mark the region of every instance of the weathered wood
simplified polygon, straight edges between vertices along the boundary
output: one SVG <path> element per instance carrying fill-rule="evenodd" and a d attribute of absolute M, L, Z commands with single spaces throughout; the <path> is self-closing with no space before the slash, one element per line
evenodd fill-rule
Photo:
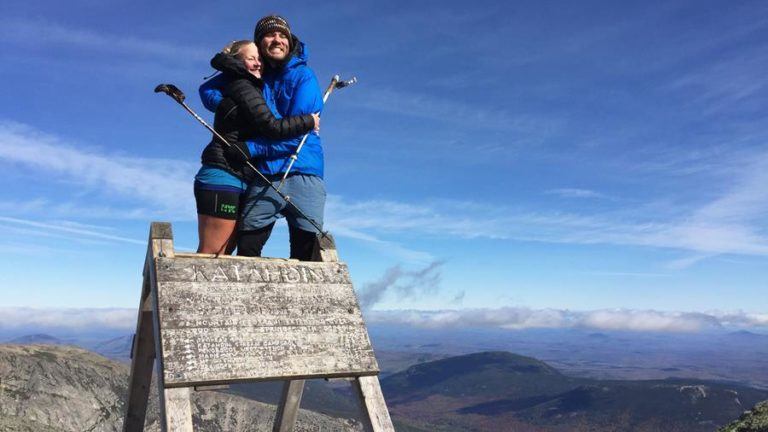
<path fill-rule="evenodd" d="M 151 381 L 152 370 L 154 359 L 154 337 L 151 311 L 140 310 L 136 333 L 134 337 L 133 352 L 128 390 L 128 400 L 126 406 L 126 412 L 123 424 L 123 432 L 129 432 L 143 431 Z"/>
<path fill-rule="evenodd" d="M 164 431 L 173 432 L 193 432 L 192 413 L 190 394 L 190 390 L 187 386 L 180 388 L 172 388 L 163 390 L 163 397 L 165 409 L 165 416 L 160 418 L 165 418 L 165 422 L 161 422 Z"/>
<path fill-rule="evenodd" d="M 364 426 L 368 432 L 395 432 L 381 389 L 378 377 L 374 376 L 360 376 L 352 384 L 356 391 L 360 400 L 363 411 Z"/>
<path fill-rule="evenodd" d="M 277 411 L 273 427 L 273 432 L 288 432 L 293 430 L 297 417 L 305 381 L 303 380 L 292 380 L 285 382 L 281 399 L 278 405 Z M 324 237 L 316 237 L 313 252 L 312 261 L 321 262 L 338 262 L 335 245 L 332 238 L 329 234 Z M 353 307 L 347 311 L 358 310 L 358 304 L 355 297 Z M 359 323 L 364 326 L 361 315 Z M 313 327 L 319 324 L 311 324 Z M 323 320 L 324 322 L 329 323 L 329 321 Z M 359 324 L 356 321 L 352 324 Z M 347 298 L 348 303 L 351 298 Z M 337 319 L 338 317 L 330 319 Z"/>
<path fill-rule="evenodd" d="M 195 258 L 161 259 L 157 260 L 158 274 L 157 282 L 194 282 L 265 283 L 278 284 L 291 283 L 314 284 L 323 283 L 352 285 L 346 263 L 332 262 L 284 261 L 262 260 L 251 259 L 245 260 Z"/>
<path fill-rule="evenodd" d="M 212 391 L 225 390 L 230 389 L 230 385 L 224 384 L 219 384 L 215 385 L 203 385 L 195 386 L 193 387 L 194 391 L 198 392 L 207 391 Z"/>
<path fill-rule="evenodd" d="M 296 422 L 305 383 L 305 380 L 289 380 L 284 383 L 281 398 L 278 404 L 275 419 L 273 426 L 273 432 L 289 432 L 293 431 Z"/>
<path fill-rule="evenodd" d="M 368 430 L 376 432 L 394 431 L 377 378 L 378 367 L 346 265 L 340 262 L 332 236 L 318 237 L 312 262 L 280 259 L 235 257 L 197 254 L 174 254 L 171 225 L 154 223 L 151 228 L 134 349 L 131 384 L 124 431 L 143 431 L 152 360 L 156 356 L 161 428 L 164 432 L 192 432 L 191 386 L 200 391 L 214 389 L 228 383 L 287 378 L 274 424 L 274 431 L 292 431 L 295 424 L 306 378 L 355 377 L 352 382 L 361 400 Z"/>
<path fill-rule="evenodd" d="M 158 299 L 159 289 L 157 274 L 157 261 L 163 257 L 174 258 L 173 239 L 169 223 L 167 227 L 162 224 L 153 223 L 151 231 L 152 239 L 150 243 L 154 265 L 149 266 L 149 279 L 152 287 L 151 294 L 153 300 L 152 309 L 156 359 L 157 377 L 161 431 L 166 432 L 193 432 L 190 396 L 190 388 L 167 388 L 164 377 L 165 366 L 164 361 L 161 323 L 159 311 L 159 303 Z"/>
<path fill-rule="evenodd" d="M 152 222 L 150 229 L 150 239 L 166 239 L 173 240 L 172 228 L 171 224 L 167 222 Z"/>
<path fill-rule="evenodd" d="M 194 385 L 209 382 L 225 383 L 238 381 L 348 375 L 375 374 L 378 368 L 346 266 L 342 263 L 245 261 L 223 261 L 195 258 L 157 258 L 157 265 L 159 325 L 163 350 L 164 377 L 166 386 Z"/>
<path fill-rule="evenodd" d="M 155 339 L 152 307 L 153 297 L 151 293 L 153 285 L 150 277 L 155 257 L 160 254 L 155 248 L 157 239 L 172 238 L 170 224 L 165 223 L 153 223 L 150 228 L 147 251 L 143 271 L 142 286 L 136 327 L 131 352 L 131 368 L 128 387 L 128 397 L 123 425 L 123 432 L 143 431 L 144 426 L 152 373 L 152 369 L 155 357 Z"/>
<path fill-rule="evenodd" d="M 330 262 L 338 262 L 339 259 L 334 239 L 330 233 L 326 233 L 326 236 L 318 236 L 317 235 L 313 252 L 313 261 Z"/>

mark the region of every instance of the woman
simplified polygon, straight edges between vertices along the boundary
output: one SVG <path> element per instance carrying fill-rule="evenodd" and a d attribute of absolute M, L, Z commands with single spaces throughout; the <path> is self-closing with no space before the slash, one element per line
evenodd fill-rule
<path fill-rule="evenodd" d="M 194 190 L 197 206 L 199 242 L 198 253 L 230 254 L 236 246 L 235 231 L 242 197 L 247 186 L 256 174 L 244 163 L 251 154 L 245 140 L 255 137 L 265 137 L 271 139 L 286 139 L 299 137 L 313 130 L 319 130 L 319 116 L 315 114 L 278 119 L 274 116 L 264 97 L 264 85 L 260 78 L 262 68 L 257 47 L 251 40 L 233 42 L 211 60 L 211 65 L 225 74 L 227 83 L 222 93 L 224 98 L 218 106 L 215 114 L 214 127 L 232 146 L 228 146 L 214 137 L 202 153 L 202 166 L 195 178 Z"/>

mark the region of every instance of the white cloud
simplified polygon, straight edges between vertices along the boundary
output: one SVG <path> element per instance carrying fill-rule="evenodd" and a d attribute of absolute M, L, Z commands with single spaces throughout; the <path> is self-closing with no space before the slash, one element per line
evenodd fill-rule
<path fill-rule="evenodd" d="M 694 332 L 715 329 L 725 326 L 740 327 L 768 327 L 768 314 L 737 312 L 728 313 L 720 312 L 703 313 L 695 312 L 671 312 L 651 310 L 612 309 L 588 311 L 577 311 L 554 309 L 533 309 L 518 307 L 466 309 L 428 311 L 408 310 L 368 311 L 365 316 L 368 323 L 401 324 L 430 328 L 488 327 L 512 329 L 545 328 L 581 328 L 601 330 L 650 332 Z"/>
<path fill-rule="evenodd" d="M 464 201 L 425 201 L 422 205 L 383 200 L 353 202 L 336 195 L 329 195 L 326 210 L 327 226 L 339 236 L 362 240 L 379 249 L 409 262 L 428 263 L 435 259 L 430 253 L 409 248 L 387 238 L 388 235 L 414 235 L 446 237 L 503 239 L 575 244 L 609 244 L 669 248 L 693 252 L 704 257 L 722 254 L 768 255 L 768 239 L 765 235 L 763 215 L 768 212 L 768 151 L 754 153 L 734 171 L 739 173 L 719 196 L 695 208 L 670 212 L 642 212 L 630 207 L 607 213 L 584 212 L 580 214 Z M 121 198 L 120 208 L 113 208 L 114 203 L 95 209 L 73 203 L 76 198 L 67 196 L 65 201 L 30 200 L 23 205 L 45 208 L 53 218 L 84 217 L 134 218 L 163 217 L 175 220 L 191 220 L 195 214 L 191 183 L 197 164 L 187 161 L 126 157 L 85 149 L 81 146 L 17 123 L 0 122 L 0 161 L 46 173 L 46 182 L 61 180 L 99 190 Z M 583 197 L 594 197 L 598 192 L 579 189 L 560 189 L 558 194 Z M 671 269 L 695 264 L 698 259 L 681 259 L 670 264 Z M 9 202 L 0 206 L 15 215 Z"/>
<path fill-rule="evenodd" d="M 101 52 L 113 55 L 117 52 L 122 56 L 133 55 L 150 56 L 160 60 L 198 62 L 207 60 L 212 55 L 209 51 L 186 44 L 174 43 L 162 40 L 132 36 L 127 36 L 124 32 L 120 34 L 110 34 L 84 29 L 64 26 L 54 22 L 39 20 L 9 19 L 0 19 L 0 40 L 26 46 L 30 48 L 41 47 L 56 47 L 60 49 L 75 48 Z"/>
<path fill-rule="evenodd" d="M 575 244 L 611 244 L 675 249 L 692 252 L 705 257 L 721 254 L 768 255 L 768 243 L 764 216 L 768 211 L 768 160 L 768 151 L 758 151 L 751 154 L 732 168 L 733 176 L 717 197 L 695 207 L 679 208 L 650 212 L 628 207 L 604 213 L 585 211 L 581 213 L 568 213 L 550 210 L 531 210 L 527 208 L 485 204 L 469 201 L 425 201 L 419 204 L 380 200 L 350 202 L 338 197 L 329 198 L 329 211 L 334 224 L 347 230 L 371 233 L 405 233 L 428 236 L 503 239 Z M 679 268 L 694 264 L 701 259 L 682 259 L 670 264 L 671 268 Z M 570 196 L 591 196 L 591 191 L 567 190 Z"/>
<path fill-rule="evenodd" d="M 95 190 L 108 192 L 135 202 L 136 207 L 126 209 L 124 217 L 135 217 L 134 213 L 158 213 L 178 219 L 191 219 L 195 214 L 191 183 L 197 165 L 188 161 L 126 157 L 118 155 L 110 155 L 87 149 L 52 135 L 40 132 L 28 126 L 7 121 L 0 123 L 0 162 L 23 166 L 35 171 L 49 182 L 59 179 Z M 72 207 L 72 196 L 68 195 L 66 201 L 56 203 L 48 209 L 94 217 L 104 212 L 103 208 L 95 212 L 88 205 L 84 211 Z M 152 206 L 152 212 L 145 211 L 141 206 Z"/>
<path fill-rule="evenodd" d="M 498 308 L 464 309 L 423 311 L 419 310 L 370 310 L 365 313 L 367 322 L 371 324 L 402 324 L 428 328 L 468 328 L 477 327 L 513 329 L 546 328 L 579 328 L 599 330 L 650 332 L 695 332 L 723 328 L 768 328 L 768 313 L 730 312 L 715 311 L 706 313 L 694 312 L 676 312 L 649 310 L 611 309 L 587 311 L 576 311 L 556 309 L 533 309 L 521 307 L 502 307 Z M 37 328 L 81 330 L 97 328 L 129 331 L 135 328 L 136 310 L 131 308 L 49 308 L 5 307 L 0 309 L 0 328 L 11 329 Z"/>
<path fill-rule="evenodd" d="M 117 235 L 106 233 L 103 227 L 84 226 L 68 221 L 62 221 L 55 223 L 46 223 L 15 218 L 0 216 L 0 222 L 18 226 L 27 227 L 44 232 L 61 233 L 75 237 L 93 240 L 103 240 L 117 242 L 145 245 L 146 241 L 128 238 Z"/>
<path fill-rule="evenodd" d="M 75 308 L 49 309 L 22 307 L 17 308 L 11 307 L 0 308 L 0 327 L 8 329 L 27 328 L 40 328 L 78 330 L 89 329 L 102 329 L 129 330 L 135 328 L 137 312 L 135 309 L 121 308 Z"/>
<path fill-rule="evenodd" d="M 605 198 L 606 196 L 602 194 L 595 191 L 585 189 L 573 188 L 561 188 L 557 189 L 552 189 L 545 192 L 545 193 L 559 196 L 565 198 Z"/>

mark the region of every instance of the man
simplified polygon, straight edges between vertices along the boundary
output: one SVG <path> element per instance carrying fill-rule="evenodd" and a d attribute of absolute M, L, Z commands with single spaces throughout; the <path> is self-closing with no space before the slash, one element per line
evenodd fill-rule
<path fill-rule="evenodd" d="M 287 21 L 280 16 L 270 15 L 259 20 L 254 30 L 254 41 L 258 47 L 265 67 L 262 77 L 265 84 L 265 99 L 269 88 L 272 94 L 277 111 L 282 117 L 319 113 L 323 108 L 322 95 L 315 73 L 306 65 L 308 54 L 306 46 L 293 34 Z M 290 241 L 290 257 L 302 260 L 311 259 L 317 231 L 311 223 L 300 215 L 261 180 L 257 180 L 248 190 L 243 207 L 238 244 L 238 255 L 260 256 L 263 247 L 270 235 L 275 222 L 281 215 L 288 221 Z M 320 136 L 313 132 L 308 137 L 281 190 L 310 218 L 322 226 L 326 193 L 323 179 L 324 161 Z M 295 140 L 278 142 L 260 139 L 249 143 L 252 155 L 257 156 L 257 168 L 277 186 L 290 163 L 290 158 L 285 156 L 296 149 L 300 141 L 299 137 Z M 216 88 L 204 85 L 201 89 L 203 101 L 215 99 Z"/>

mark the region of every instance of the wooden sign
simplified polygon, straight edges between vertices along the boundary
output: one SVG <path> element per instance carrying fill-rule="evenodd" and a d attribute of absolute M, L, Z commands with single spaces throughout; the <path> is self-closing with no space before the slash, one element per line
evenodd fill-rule
<path fill-rule="evenodd" d="M 345 263 L 306 262 L 258 259 L 219 258 L 215 259 L 174 257 L 157 259 L 158 310 L 165 383 L 167 387 L 208 383 L 221 383 L 265 379 L 302 378 L 378 374 L 378 368 Z"/>
<path fill-rule="evenodd" d="M 135 334 L 132 349 L 131 371 L 123 427 L 123 432 L 141 432 L 144 428 L 153 364 L 156 369 L 162 432 L 193 432 L 191 392 L 213 385 L 261 380 L 278 379 L 285 381 L 274 421 L 272 432 L 288 432 L 294 429 L 306 378 L 348 377 L 358 396 L 363 413 L 362 420 L 367 432 L 395 432 L 377 379 L 378 367 L 345 263 L 340 262 L 331 234 L 316 237 L 313 262 L 290 260 L 175 253 L 171 224 L 155 222 L 151 225 Z"/>

